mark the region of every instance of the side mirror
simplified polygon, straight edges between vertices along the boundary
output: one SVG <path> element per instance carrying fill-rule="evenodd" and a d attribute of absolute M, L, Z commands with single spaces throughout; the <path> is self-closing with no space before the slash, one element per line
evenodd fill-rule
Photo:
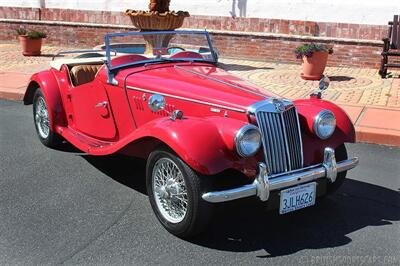
<path fill-rule="evenodd" d="M 166 104 L 165 99 L 162 95 L 158 94 L 153 94 L 149 99 L 148 105 L 150 109 L 154 112 L 157 112 L 164 109 Z"/>
<path fill-rule="evenodd" d="M 321 91 L 325 90 L 329 87 L 330 83 L 330 79 L 328 77 L 324 76 L 323 76 L 319 82 L 319 88 Z"/>

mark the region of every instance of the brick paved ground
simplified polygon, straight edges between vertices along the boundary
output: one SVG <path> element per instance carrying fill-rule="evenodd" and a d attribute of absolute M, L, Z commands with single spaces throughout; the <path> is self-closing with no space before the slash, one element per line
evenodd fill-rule
<path fill-rule="evenodd" d="M 400 108 L 399 78 L 391 78 L 385 79 L 381 79 L 376 69 L 347 68 L 327 67 L 324 74 L 330 77 L 331 83 L 330 87 L 324 94 L 324 98 L 338 103 L 356 105 L 378 106 L 383 107 Z M 269 63 L 241 60 L 225 59 L 222 65 L 224 68 L 241 77 L 248 80 L 257 85 L 268 89 L 281 96 L 292 99 L 309 97 L 307 96 L 318 87 L 318 81 L 307 81 L 300 78 L 301 65 Z M 392 76 L 399 76 L 396 72 Z"/>
<path fill-rule="evenodd" d="M 66 50 L 71 50 L 84 49 L 81 47 L 69 47 L 47 46 L 46 45 L 42 47 L 42 56 L 34 56 L 26 57 L 21 54 L 21 50 L 17 43 L 14 41 L 7 43 L 0 43 L 0 72 L 17 72 L 31 74 L 44 69 L 48 68 L 48 62 L 50 62 L 55 54 L 61 51 Z"/>
<path fill-rule="evenodd" d="M 330 88 L 324 94 L 324 98 L 343 104 L 376 106 L 396 108 L 400 108 L 400 84 L 398 78 L 381 79 L 376 69 L 347 68 L 327 67 L 325 74 L 330 77 L 331 81 Z M 301 70 L 301 66 L 292 64 L 283 64 L 243 60 L 225 59 L 221 59 L 221 66 L 235 74 L 259 86 L 270 90 L 279 95 L 290 99 L 307 97 L 318 85 L 318 81 L 306 81 L 301 79 L 299 75 Z M 30 74 L 46 68 L 53 55 L 60 51 L 65 50 L 82 49 L 82 47 L 66 47 L 44 46 L 41 57 L 25 57 L 21 55 L 18 45 L 14 43 L 0 43 L 0 74 L 7 72 L 14 72 Z M 398 72 L 394 72 L 394 76 L 398 76 Z"/>
<path fill-rule="evenodd" d="M 381 79 L 376 69 L 347 68 L 327 67 L 325 74 L 331 78 L 331 84 L 329 88 L 324 94 L 324 99 L 332 100 L 346 110 L 356 127 L 358 141 L 396 145 L 400 146 L 400 85 L 399 72 L 393 72 L 391 77 L 387 79 Z M 283 97 L 291 99 L 300 98 L 305 98 L 318 87 L 318 81 L 305 81 L 300 78 L 301 66 L 293 64 L 283 64 L 231 59 L 221 59 L 221 66 L 231 72 L 261 87 L 269 90 Z M 42 50 L 42 56 L 36 57 L 22 57 L 19 46 L 14 42 L 0 44 L 0 98 L 21 100 L 31 74 L 48 68 L 48 63 L 54 54 L 62 50 L 82 49 L 84 47 L 66 47 L 44 46 Z"/>

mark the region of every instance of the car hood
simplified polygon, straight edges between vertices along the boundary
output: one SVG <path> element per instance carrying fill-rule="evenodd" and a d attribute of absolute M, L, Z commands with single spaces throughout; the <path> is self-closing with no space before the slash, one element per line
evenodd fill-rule
<path fill-rule="evenodd" d="M 126 81 L 127 88 L 147 90 L 151 93 L 159 93 L 168 96 L 173 96 L 211 104 L 220 105 L 236 109 L 245 110 L 250 105 L 267 97 L 274 96 L 273 94 L 265 91 L 233 75 L 222 69 L 209 64 L 189 63 L 182 63 L 178 64 L 169 64 L 141 67 L 132 72 L 132 69 L 121 71 L 116 79 L 127 76 Z"/>

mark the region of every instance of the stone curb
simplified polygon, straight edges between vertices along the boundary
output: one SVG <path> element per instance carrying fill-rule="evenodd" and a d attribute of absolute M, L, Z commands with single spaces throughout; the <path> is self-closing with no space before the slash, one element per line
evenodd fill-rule
<path fill-rule="evenodd" d="M 400 147 L 400 132 L 395 130 L 382 129 L 378 128 L 366 127 L 357 126 L 355 127 L 356 135 L 356 141 L 358 142 L 384 145 Z"/>
<path fill-rule="evenodd" d="M 362 143 L 369 143 L 373 144 L 386 145 L 400 147 L 400 131 L 388 129 L 374 128 L 371 127 L 355 126 L 356 134 L 356 141 Z M 0 87 L 0 99 L 10 100 L 17 101 L 22 101 L 24 94 L 20 92 L 12 92 L 2 91 Z M 400 116 L 400 110 L 392 110 L 393 111 L 398 111 Z"/>
<path fill-rule="evenodd" d="M 2 91 L 0 87 L 0 99 L 9 100 L 18 101 L 22 101 L 23 99 L 24 94 L 23 93 L 13 92 Z"/>

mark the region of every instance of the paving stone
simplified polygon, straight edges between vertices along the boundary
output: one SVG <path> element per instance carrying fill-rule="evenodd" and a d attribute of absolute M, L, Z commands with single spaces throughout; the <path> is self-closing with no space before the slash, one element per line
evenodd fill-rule
<path fill-rule="evenodd" d="M 374 108 L 368 107 L 360 118 L 357 123 L 358 126 L 367 127 L 386 129 L 398 130 L 400 134 L 400 120 L 399 111 L 382 108 Z"/>
<path fill-rule="evenodd" d="M 25 88 L 30 77 L 30 75 L 16 72 L 1 72 L 0 75 L 0 86 L 3 88 Z"/>
<path fill-rule="evenodd" d="M 347 67 L 327 67 L 325 73 L 331 80 L 331 84 L 328 90 L 324 94 L 324 98 L 330 100 L 340 103 L 379 106 L 387 106 L 400 108 L 399 90 L 400 82 L 395 78 L 381 79 L 376 69 L 349 68 Z M 221 59 L 224 68 L 256 85 L 272 91 L 280 96 L 292 99 L 298 97 L 307 97 L 314 89 L 318 87 L 318 81 L 307 81 L 300 78 L 301 66 L 292 64 L 282 64 L 263 62 L 256 63 L 246 60 Z M 248 69 L 251 67 L 258 67 L 258 69 Z"/>
<path fill-rule="evenodd" d="M 327 67 L 324 73 L 331 78 L 331 86 L 324 94 L 324 98 L 330 100 L 345 104 L 352 104 L 374 106 L 385 106 L 389 107 L 400 108 L 400 83 L 399 78 L 395 78 L 381 79 L 376 69 L 355 68 L 343 67 Z M 309 93 L 315 90 L 318 86 L 318 81 L 307 81 L 300 78 L 301 64 L 281 64 L 273 62 L 267 62 L 233 59 L 221 59 L 221 66 L 227 70 L 243 78 L 260 87 L 268 90 L 282 97 L 286 97 L 291 99 L 299 97 L 308 97 Z M 0 43 L 0 72 L 16 72 L 20 73 L 31 74 L 48 68 L 48 64 L 54 55 L 63 50 L 68 50 L 81 49 L 84 47 L 77 47 L 43 46 L 41 56 L 29 57 L 22 56 L 18 42 L 9 42 L 7 43 Z M 7 80 L 0 80 L 2 87 L 8 87 L 4 85 Z M 20 79 L 13 78 L 16 83 L 20 83 Z M 391 76 L 396 76 L 399 74 L 395 73 Z"/>
<path fill-rule="evenodd" d="M 343 105 L 341 106 L 349 116 L 351 120 L 353 123 L 354 124 L 356 123 L 363 111 L 364 107 L 360 106 L 355 106 Z"/>
<path fill-rule="evenodd" d="M 323 93 L 323 98 L 338 103 L 349 115 L 356 127 L 357 139 L 359 141 L 400 146 L 400 81 L 398 72 L 392 72 L 391 78 L 381 79 L 376 69 L 353 68 L 343 67 L 327 67 L 324 74 L 331 78 L 331 84 L 328 90 Z M 318 88 L 318 81 L 307 81 L 300 78 L 301 65 L 254 61 L 222 58 L 220 62 L 221 67 L 250 82 L 281 97 L 292 99 L 299 98 L 305 98 Z M 73 47 L 43 46 L 41 56 L 31 57 L 24 57 L 17 42 L 9 43 L 0 43 L 0 98 L 21 100 L 28 80 L 31 74 L 48 68 L 53 56 L 63 50 L 85 49 L 82 47 Z"/>

